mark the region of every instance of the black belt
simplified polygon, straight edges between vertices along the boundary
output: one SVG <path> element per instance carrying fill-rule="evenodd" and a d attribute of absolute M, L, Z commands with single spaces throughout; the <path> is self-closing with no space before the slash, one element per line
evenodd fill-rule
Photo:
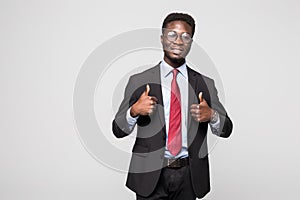
<path fill-rule="evenodd" d="M 176 159 L 174 159 L 164 158 L 164 166 L 170 168 L 180 168 L 185 166 L 189 164 L 189 159 L 187 156 L 186 158 Z"/>

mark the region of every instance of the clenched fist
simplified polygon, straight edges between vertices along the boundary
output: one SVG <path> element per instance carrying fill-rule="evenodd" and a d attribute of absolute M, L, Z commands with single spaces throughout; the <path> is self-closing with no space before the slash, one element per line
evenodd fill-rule
<path fill-rule="evenodd" d="M 146 89 L 142 94 L 136 103 L 135 102 L 131 108 L 130 113 L 130 115 L 133 117 L 135 117 L 139 115 L 148 115 L 152 113 L 154 108 L 157 103 L 157 98 L 153 96 L 149 96 L 150 87 L 147 83 Z"/>
<path fill-rule="evenodd" d="M 205 122 L 210 121 L 213 114 L 214 110 L 210 108 L 206 101 L 202 96 L 202 92 L 200 92 L 199 95 L 200 104 L 192 104 L 190 107 L 190 112 L 193 118 L 198 122 Z"/>

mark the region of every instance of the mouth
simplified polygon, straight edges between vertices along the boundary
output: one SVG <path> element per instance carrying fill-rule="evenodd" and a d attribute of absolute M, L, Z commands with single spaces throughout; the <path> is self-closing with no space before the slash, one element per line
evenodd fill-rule
<path fill-rule="evenodd" d="M 177 55 L 181 55 L 184 51 L 184 49 L 180 48 L 170 48 L 170 52 Z"/>

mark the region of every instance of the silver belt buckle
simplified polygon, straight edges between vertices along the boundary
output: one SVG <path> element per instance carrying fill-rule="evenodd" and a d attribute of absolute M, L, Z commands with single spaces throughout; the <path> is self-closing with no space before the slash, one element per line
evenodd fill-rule
<path fill-rule="evenodd" d="M 172 159 L 167 159 L 167 166 L 171 166 L 172 163 L 176 161 Z"/>
<path fill-rule="evenodd" d="M 168 163 L 167 161 L 168 167 L 175 168 L 181 167 L 180 166 L 180 160 L 178 159 L 168 159 Z"/>

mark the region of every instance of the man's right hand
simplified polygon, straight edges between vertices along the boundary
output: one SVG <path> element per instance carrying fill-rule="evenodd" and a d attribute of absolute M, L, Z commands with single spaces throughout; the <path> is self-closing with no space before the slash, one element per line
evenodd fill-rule
<path fill-rule="evenodd" d="M 153 96 L 149 96 L 150 87 L 147 83 L 146 88 L 146 89 L 142 94 L 136 103 L 131 107 L 130 114 L 133 117 L 135 117 L 139 115 L 148 115 L 152 113 L 155 106 L 157 102 L 157 98 Z"/>

